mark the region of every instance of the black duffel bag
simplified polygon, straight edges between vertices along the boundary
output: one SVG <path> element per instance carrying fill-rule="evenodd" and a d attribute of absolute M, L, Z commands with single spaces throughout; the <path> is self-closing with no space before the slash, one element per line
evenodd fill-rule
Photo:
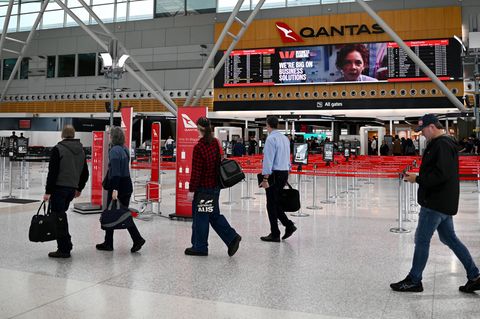
<path fill-rule="evenodd" d="M 50 203 L 48 207 L 46 211 L 46 203 L 47 202 L 43 201 L 38 209 L 37 213 L 32 217 L 30 226 L 29 231 L 29 240 L 32 242 L 44 242 L 49 241 L 56 240 L 56 224 L 55 215 L 51 213 Z M 39 213 L 43 207 L 43 214 Z"/>
<path fill-rule="evenodd" d="M 292 187 L 287 181 L 287 184 L 288 188 L 285 188 L 281 190 L 280 194 L 279 203 L 282 208 L 285 212 L 295 212 L 299 210 L 300 210 L 301 206 L 300 199 L 300 195 L 298 190 L 292 188 Z"/>
<path fill-rule="evenodd" d="M 108 208 L 101 213 L 100 220 L 102 230 L 124 229 L 133 226 L 133 219 L 130 210 L 122 205 L 118 200 L 112 200 Z"/>
<path fill-rule="evenodd" d="M 245 175 L 242 170 L 240 166 L 236 161 L 228 159 L 224 159 L 226 160 L 221 161 L 219 169 L 219 180 L 221 188 L 227 188 L 231 187 L 235 185 L 244 179 L 245 179 Z"/>

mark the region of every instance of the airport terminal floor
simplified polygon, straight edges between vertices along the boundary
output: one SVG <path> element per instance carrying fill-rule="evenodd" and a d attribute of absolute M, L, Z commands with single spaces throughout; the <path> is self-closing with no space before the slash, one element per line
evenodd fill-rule
<path fill-rule="evenodd" d="M 190 246 L 191 223 L 163 218 L 173 211 L 174 201 L 173 191 L 174 177 L 172 170 L 163 176 L 161 211 L 164 217 L 156 216 L 150 221 L 137 220 L 137 226 L 147 242 L 139 253 L 130 254 L 131 240 L 126 231 L 115 231 L 114 252 L 97 251 L 94 245 L 103 241 L 103 232 L 100 228 L 98 215 L 82 215 L 69 211 L 68 215 L 74 248 L 70 259 L 50 259 L 46 254 L 56 248 L 54 242 L 40 244 L 28 242 L 28 226 L 39 204 L 0 204 L 0 246 L 2 257 L 0 261 L 0 318 L 319 318 L 480 318 L 479 294 L 462 294 L 457 288 L 466 282 L 465 271 L 455 255 L 434 236 L 432 241 L 429 261 L 423 278 L 424 292 L 411 294 L 393 292 L 388 285 L 404 278 L 411 266 L 417 215 L 413 214 L 404 226 L 413 232 L 397 235 L 389 231 L 396 223 L 398 179 L 372 179 L 373 185 L 358 180 L 358 190 L 343 194 L 332 204 L 321 204 L 322 210 L 302 209 L 309 217 L 292 217 L 299 230 L 289 239 L 278 243 L 261 242 L 259 238 L 269 233 L 263 191 L 252 186 L 250 190 L 255 199 L 240 199 L 246 192 L 246 182 L 236 185 L 232 193 L 236 205 L 220 205 L 222 211 L 243 239 L 236 255 L 229 258 L 225 245 L 214 232 L 210 230 L 209 257 L 184 256 L 184 249 Z M 455 226 L 459 237 L 470 250 L 475 261 L 480 264 L 479 196 L 475 182 L 462 182 L 459 213 L 455 218 Z M 38 164 L 32 164 L 30 188 L 26 190 L 14 189 L 13 194 L 22 198 L 40 199 L 43 192 L 41 185 L 47 171 Z M 312 181 L 305 178 L 302 183 L 304 207 L 312 202 Z M 318 178 L 319 201 L 325 192 L 323 179 Z M 88 186 L 77 202 L 89 200 Z M 222 191 L 220 202 L 228 200 L 228 191 Z M 1 196 L 9 192 L 2 183 Z M 137 181 L 146 179 L 140 172 Z"/>

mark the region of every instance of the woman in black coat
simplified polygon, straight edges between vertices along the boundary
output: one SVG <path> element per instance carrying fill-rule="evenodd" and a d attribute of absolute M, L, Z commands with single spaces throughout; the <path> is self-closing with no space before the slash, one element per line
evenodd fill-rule
<path fill-rule="evenodd" d="M 112 200 L 118 200 L 123 207 L 129 207 L 130 199 L 133 192 L 133 188 L 129 168 L 129 153 L 128 149 L 124 147 L 125 141 L 125 136 L 123 130 L 119 127 L 113 127 L 110 131 L 110 136 L 111 148 L 109 152 L 109 166 L 104 187 L 108 191 L 107 200 L 107 207 L 109 206 Z M 128 227 L 127 229 L 133 241 L 132 253 L 140 250 L 145 243 L 145 239 L 140 234 L 134 222 L 132 220 L 132 226 Z M 95 245 L 98 250 L 109 251 L 113 251 L 113 236 L 114 230 L 105 230 L 105 239 L 104 243 Z"/>

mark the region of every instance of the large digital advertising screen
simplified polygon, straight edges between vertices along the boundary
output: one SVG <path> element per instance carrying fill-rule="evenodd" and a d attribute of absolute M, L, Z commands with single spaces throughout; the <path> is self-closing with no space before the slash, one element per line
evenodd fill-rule
<path fill-rule="evenodd" d="M 215 88 L 242 86 L 261 86 L 339 83 L 378 82 L 398 82 L 429 81 L 429 79 L 408 56 L 405 51 L 394 42 L 379 42 L 375 43 L 341 44 L 333 45 L 272 48 L 233 51 L 227 59 L 222 69 L 215 79 Z M 441 80 L 458 80 L 462 78 L 461 48 L 459 43 L 453 39 L 441 39 L 437 40 L 427 40 L 411 41 L 405 42 Z M 216 64 L 220 61 L 223 51 L 216 56 Z"/>

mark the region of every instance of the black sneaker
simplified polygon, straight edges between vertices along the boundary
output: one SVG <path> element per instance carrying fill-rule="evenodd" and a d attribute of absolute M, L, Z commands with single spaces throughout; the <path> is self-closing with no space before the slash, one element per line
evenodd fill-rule
<path fill-rule="evenodd" d="M 132 248 L 131 247 L 131 252 L 134 253 L 140 250 L 144 244 L 145 244 L 146 240 L 142 238 L 142 239 L 135 243 L 134 244 Z"/>
<path fill-rule="evenodd" d="M 269 236 L 260 237 L 261 240 L 267 242 L 280 242 L 280 237 L 275 237 L 271 234 L 267 235 Z"/>
<path fill-rule="evenodd" d="M 231 258 L 236 253 L 239 247 L 240 242 L 242 239 L 242 237 L 241 236 L 237 234 L 233 241 L 232 241 L 228 247 L 228 254 Z"/>
<path fill-rule="evenodd" d="M 102 251 L 113 251 L 113 247 L 109 245 L 106 244 L 106 243 L 96 244 L 96 249 Z"/>
<path fill-rule="evenodd" d="M 468 293 L 473 293 L 478 290 L 480 290 L 480 277 L 475 280 L 476 281 L 468 280 L 467 282 L 464 286 L 460 286 L 459 289 L 461 292 Z"/>
<path fill-rule="evenodd" d="M 395 291 L 402 292 L 423 292 L 423 286 L 421 282 L 419 283 L 413 283 L 409 275 L 405 279 L 397 283 L 394 283 L 390 284 L 391 289 Z"/>
<path fill-rule="evenodd" d="M 187 248 L 185 251 L 185 255 L 194 256 L 208 256 L 208 252 L 200 252 L 196 251 L 191 248 Z"/>
<path fill-rule="evenodd" d="M 292 227 L 286 227 L 284 237 L 283 235 L 282 240 L 284 240 L 290 237 L 297 229 L 295 225 L 290 226 Z"/>
<path fill-rule="evenodd" d="M 48 255 L 48 257 L 53 258 L 70 258 L 71 256 L 69 252 L 65 253 L 66 252 L 62 252 L 58 250 L 54 252 L 50 252 Z"/>

